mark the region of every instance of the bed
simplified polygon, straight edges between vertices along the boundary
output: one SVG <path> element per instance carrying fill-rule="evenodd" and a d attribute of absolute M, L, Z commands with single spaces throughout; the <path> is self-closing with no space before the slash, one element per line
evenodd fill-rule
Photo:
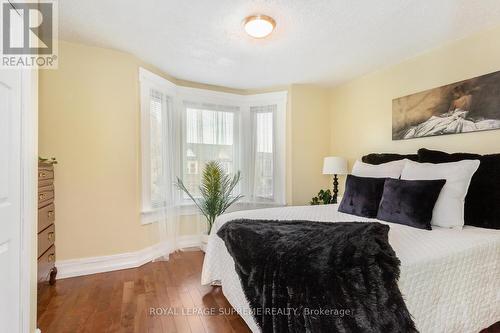
<path fill-rule="evenodd" d="M 478 332 L 500 320 L 500 230 L 496 230 L 467 226 L 460 230 L 435 227 L 430 231 L 341 213 L 337 211 L 338 205 L 327 205 L 323 206 L 296 206 L 234 212 L 219 216 L 214 225 L 210 234 L 203 266 L 201 284 L 221 285 L 224 294 L 230 303 L 248 325 L 252 332 L 260 332 L 253 317 L 234 266 L 233 258 L 229 254 L 223 241 L 215 234 L 224 223 L 240 218 L 259 220 L 305 220 L 329 223 L 340 222 L 379 222 L 390 226 L 389 241 L 401 262 L 401 275 L 399 281 L 399 286 L 409 311 L 413 316 L 418 330 L 423 333 L 428 332 Z"/>

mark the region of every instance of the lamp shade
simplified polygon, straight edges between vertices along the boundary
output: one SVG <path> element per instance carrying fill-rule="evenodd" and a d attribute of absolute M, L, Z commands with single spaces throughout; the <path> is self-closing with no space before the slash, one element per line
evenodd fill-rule
<path fill-rule="evenodd" d="M 329 174 L 327 175 L 336 174 L 347 174 L 348 172 L 347 164 L 347 160 L 341 157 L 332 156 L 330 157 L 325 157 L 324 159 L 323 170 L 323 174 Z"/>

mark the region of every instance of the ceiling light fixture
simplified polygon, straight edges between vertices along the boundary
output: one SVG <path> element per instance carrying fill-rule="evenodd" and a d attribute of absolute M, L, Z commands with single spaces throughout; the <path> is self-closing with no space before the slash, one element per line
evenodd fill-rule
<path fill-rule="evenodd" d="M 244 28 L 247 34 L 254 38 L 264 38 L 271 34 L 274 29 L 276 25 L 274 19 L 268 16 L 264 15 L 255 15 L 247 17 L 244 21 Z"/>

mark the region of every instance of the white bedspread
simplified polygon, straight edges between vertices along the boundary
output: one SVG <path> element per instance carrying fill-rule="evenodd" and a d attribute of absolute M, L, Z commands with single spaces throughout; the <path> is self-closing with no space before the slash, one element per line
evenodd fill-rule
<path fill-rule="evenodd" d="M 423 230 L 391 223 L 385 223 L 390 226 L 389 241 L 401 261 L 401 274 L 399 286 L 409 310 L 415 319 L 418 330 L 422 333 L 450 332 L 475 333 L 500 320 L 500 231 L 466 226 L 463 230 L 453 230 L 434 227 L 432 231 Z M 378 221 L 337 212 L 337 204 L 326 206 L 300 206 L 235 212 L 222 215 L 217 219 L 210 235 L 203 266 L 201 284 L 221 284 L 224 294 L 233 307 L 237 310 L 253 332 L 260 332 L 249 310 L 249 304 L 245 297 L 231 257 L 227 251 L 224 243 L 215 233 L 226 222 L 239 218 L 289 220 L 306 220 L 326 222 L 343 221 Z"/>

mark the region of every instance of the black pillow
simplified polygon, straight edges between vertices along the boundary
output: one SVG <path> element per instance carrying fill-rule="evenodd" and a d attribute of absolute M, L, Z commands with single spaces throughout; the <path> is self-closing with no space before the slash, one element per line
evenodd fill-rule
<path fill-rule="evenodd" d="M 418 162 L 418 155 L 416 154 L 411 154 L 405 155 L 390 153 L 372 153 L 362 157 L 362 162 L 370 164 L 377 165 L 394 161 L 405 159 L 407 159 Z"/>
<path fill-rule="evenodd" d="M 380 178 L 360 177 L 352 175 L 348 175 L 346 181 L 346 188 L 341 202 L 337 211 L 354 215 L 370 218 L 375 218 L 377 215 L 378 208 L 382 195 L 384 187 L 385 178 Z"/>
<path fill-rule="evenodd" d="M 420 162 L 437 163 L 455 162 L 463 160 L 480 160 L 480 166 L 472 178 L 465 201 L 465 210 L 464 214 L 465 224 L 485 228 L 500 229 L 500 154 L 483 155 L 466 153 L 457 153 L 451 154 L 439 151 L 424 149 L 418 151 Z"/>
<path fill-rule="evenodd" d="M 387 179 L 385 183 L 382 198 L 378 210 L 377 219 L 384 221 L 406 225 L 417 228 L 431 230 L 431 222 L 433 209 L 446 180 L 442 179 L 436 180 L 411 180 Z"/>

